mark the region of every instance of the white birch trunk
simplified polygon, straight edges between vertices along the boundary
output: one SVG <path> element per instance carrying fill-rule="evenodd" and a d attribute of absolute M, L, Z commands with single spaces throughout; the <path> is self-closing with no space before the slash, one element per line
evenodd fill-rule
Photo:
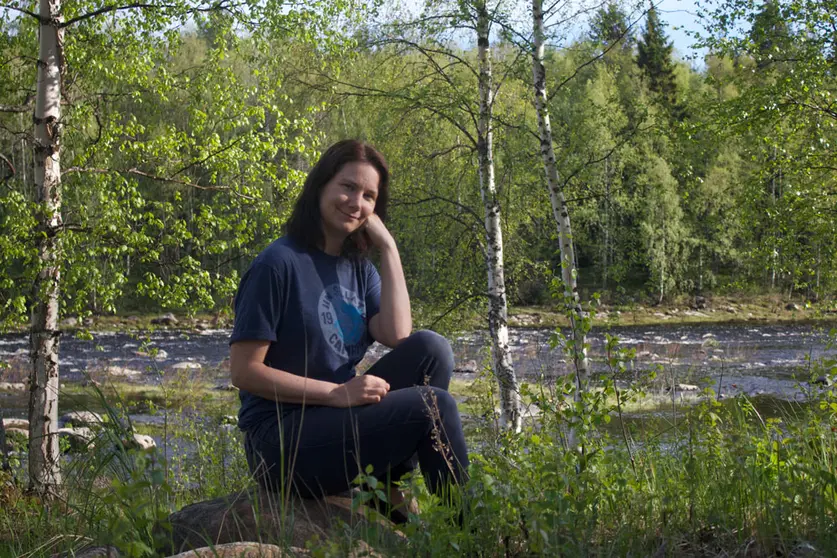
<path fill-rule="evenodd" d="M 477 27 L 479 58 L 479 93 L 480 101 L 478 131 L 478 147 L 480 191 L 484 205 L 487 246 L 488 291 L 489 301 L 489 327 L 492 343 L 493 368 L 499 384 L 503 424 L 517 432 L 521 429 L 521 406 L 518 385 L 510 353 L 507 317 L 507 301 L 504 278 L 503 241 L 501 225 L 501 208 L 496 189 L 493 154 L 493 135 L 491 123 L 493 105 L 492 68 L 489 40 L 489 17 L 486 5 L 481 2 L 477 7 Z"/>
<path fill-rule="evenodd" d="M 580 400 L 581 394 L 587 387 L 589 365 L 588 361 L 585 336 L 582 327 L 583 313 L 577 288 L 577 277 L 572 236 L 568 209 L 559 180 L 546 95 L 546 71 L 543 63 L 545 36 L 543 18 L 542 0 L 532 0 L 533 26 L 534 35 L 533 78 L 535 101 L 538 118 L 540 145 L 541 154 L 545 169 L 553 214 L 558 228 L 562 269 L 562 278 L 565 289 L 565 300 L 572 304 L 571 323 L 575 349 L 572 355 L 576 378 L 575 401 Z M 571 445 L 574 445 L 574 437 L 571 432 Z"/>
<path fill-rule="evenodd" d="M 58 361 L 58 316 L 60 233 L 61 221 L 60 128 L 61 72 L 63 64 L 63 32 L 58 26 L 61 21 L 61 0 L 40 0 L 40 50 L 38 64 L 37 95 L 34 119 L 35 182 L 39 212 L 38 218 L 39 234 L 38 245 L 40 269 L 34 283 L 31 319 L 31 345 L 33 366 L 30 381 L 29 417 L 30 423 L 29 456 L 29 490 L 45 497 L 56 494 L 61 482 L 57 429 L 59 376 Z"/>

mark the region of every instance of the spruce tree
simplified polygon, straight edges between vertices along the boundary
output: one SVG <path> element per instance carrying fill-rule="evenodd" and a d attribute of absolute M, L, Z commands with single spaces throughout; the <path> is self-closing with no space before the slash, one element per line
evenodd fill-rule
<path fill-rule="evenodd" d="M 615 43 L 619 43 L 619 46 L 624 50 L 629 50 L 633 46 L 634 38 L 629 26 L 628 18 L 624 10 L 615 2 L 609 2 L 607 6 L 599 9 L 591 21 L 590 36 L 593 41 L 598 44 L 606 47 Z"/>
<path fill-rule="evenodd" d="M 673 45 L 668 39 L 663 28 L 664 24 L 659 19 L 653 4 L 648 12 L 645 29 L 641 38 L 638 43 L 637 63 L 643 72 L 648 84 L 649 89 L 657 95 L 662 105 L 675 114 L 679 112 L 673 62 L 672 57 Z"/>

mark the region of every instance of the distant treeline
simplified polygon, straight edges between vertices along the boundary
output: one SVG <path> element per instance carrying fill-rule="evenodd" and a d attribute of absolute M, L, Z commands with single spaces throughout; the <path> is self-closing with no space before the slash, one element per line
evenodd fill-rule
<path fill-rule="evenodd" d="M 269 40 L 238 36 L 221 14 L 209 13 L 189 31 L 153 33 L 116 24 L 110 40 L 97 23 L 83 21 L 66 36 L 68 73 L 64 78 L 62 130 L 62 315 L 159 309 L 215 310 L 229 306 L 240 276 L 256 253 L 278 235 L 308 169 L 321 149 L 341 137 L 359 137 L 375 145 L 389 159 L 393 175 L 390 226 L 399 244 L 412 295 L 419 303 L 446 308 L 479 304 L 486 288 L 477 152 L 467 137 L 478 112 L 476 47 L 439 37 L 393 40 L 362 17 L 352 22 L 349 36 L 299 35 L 305 25 Z M 591 19 L 588 35 L 567 46 L 547 50 L 547 89 L 560 177 L 571 213 L 579 273 L 584 296 L 597 290 L 614 299 L 633 297 L 656 300 L 681 293 L 771 289 L 812 298 L 831 295 L 837 283 L 835 112 L 822 96 L 835 91 L 833 36 L 807 25 L 806 13 L 769 1 L 754 12 L 749 30 L 733 41 L 722 37 L 727 20 L 716 20 L 703 41 L 710 53 L 699 68 L 677 60 L 657 13 L 606 6 Z M 507 287 L 511 304 L 544 303 L 560 257 L 539 148 L 531 87 L 531 60 L 512 32 L 502 32 L 493 51 L 496 97 L 493 116 L 496 177 L 502 203 Z M 38 235 L 31 128 L 36 78 L 37 26 L 28 20 L 0 20 L 0 155 L 0 310 L 6 324 L 26 319 L 39 258 L 33 241 Z M 834 19 L 833 8 L 820 6 L 819 16 Z"/>

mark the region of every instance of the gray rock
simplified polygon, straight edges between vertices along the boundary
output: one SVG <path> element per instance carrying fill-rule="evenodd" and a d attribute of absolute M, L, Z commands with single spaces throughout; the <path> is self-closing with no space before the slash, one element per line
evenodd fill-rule
<path fill-rule="evenodd" d="M 308 540 L 315 539 L 325 539 L 331 531 L 338 529 L 341 533 L 344 525 L 358 532 L 376 527 L 380 538 L 403 539 L 390 522 L 369 520 L 366 507 L 352 512 L 352 501 L 349 497 L 331 496 L 318 500 L 284 499 L 280 495 L 256 489 L 251 489 L 212 500 L 192 504 L 169 516 L 170 531 L 164 524 L 155 525 L 154 531 L 167 543 L 157 551 L 162 555 L 173 554 L 189 549 L 201 548 L 208 544 L 217 545 L 262 539 L 286 540 L 294 547 L 304 548 Z"/>
<path fill-rule="evenodd" d="M 92 431 L 90 428 L 82 427 L 78 427 L 74 428 L 60 428 L 57 432 L 60 438 L 66 439 L 69 443 L 69 452 L 81 452 L 92 448 L 94 436 Z"/>
<path fill-rule="evenodd" d="M 172 313 L 168 313 L 161 316 L 152 319 L 150 322 L 152 325 L 156 325 L 173 326 L 179 324 L 177 319 Z"/>
<path fill-rule="evenodd" d="M 112 546 L 95 546 L 91 547 L 87 547 L 77 551 L 66 552 L 61 554 L 56 554 L 51 557 L 54 558 L 121 558 L 121 554 L 117 548 Z"/>
<path fill-rule="evenodd" d="M 105 372 L 108 376 L 121 377 L 134 377 L 141 376 L 143 372 L 125 367 L 113 366 L 109 366 L 105 368 Z"/>
<path fill-rule="evenodd" d="M 28 430 L 29 426 L 29 422 L 27 419 L 17 418 L 2 418 L 3 425 L 6 429 L 13 428 L 17 428 L 21 429 Z"/>
<path fill-rule="evenodd" d="M 78 319 L 74 317 L 68 317 L 60 322 L 59 327 L 62 328 L 70 329 L 78 327 L 79 323 Z"/>
<path fill-rule="evenodd" d="M 62 415 L 59 419 L 59 423 L 61 426 L 84 427 L 98 427 L 102 425 L 103 420 L 102 416 L 97 413 L 90 411 L 73 411 Z"/>
<path fill-rule="evenodd" d="M 29 431 L 19 428 L 5 428 L 6 439 L 6 443 L 8 450 L 22 450 L 27 447 L 29 438 Z"/>
<path fill-rule="evenodd" d="M 676 391 L 685 392 L 695 392 L 700 391 L 699 386 L 688 384 L 678 383 L 675 387 Z"/>
<path fill-rule="evenodd" d="M 231 384 L 227 384 L 223 385 L 217 386 L 213 389 L 217 390 L 222 391 L 238 391 L 237 387 Z"/>
<path fill-rule="evenodd" d="M 194 362 L 181 362 L 173 365 L 171 367 L 172 370 L 199 370 L 203 367 L 200 363 Z"/>
<path fill-rule="evenodd" d="M 168 558 L 294 558 L 298 556 L 308 556 L 308 553 L 298 554 L 294 552 L 287 552 L 278 546 L 253 542 L 238 542 L 232 543 L 205 547 L 181 553 Z"/>
<path fill-rule="evenodd" d="M 126 441 L 125 446 L 146 451 L 156 448 L 156 442 L 151 436 L 135 433 L 134 432 L 131 439 Z"/>
<path fill-rule="evenodd" d="M 21 383 L 0 382 L 0 391 L 4 391 L 17 392 L 26 390 L 26 384 L 21 382 Z"/>

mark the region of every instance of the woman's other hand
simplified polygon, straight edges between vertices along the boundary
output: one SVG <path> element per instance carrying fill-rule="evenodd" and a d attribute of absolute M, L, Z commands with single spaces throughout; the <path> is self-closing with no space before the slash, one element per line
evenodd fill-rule
<path fill-rule="evenodd" d="M 355 377 L 343 384 L 338 385 L 331 391 L 330 396 L 329 405 L 337 407 L 351 407 L 369 404 L 378 403 L 388 392 L 390 388 L 389 384 L 384 380 L 379 377 L 372 375 L 361 375 Z"/>

